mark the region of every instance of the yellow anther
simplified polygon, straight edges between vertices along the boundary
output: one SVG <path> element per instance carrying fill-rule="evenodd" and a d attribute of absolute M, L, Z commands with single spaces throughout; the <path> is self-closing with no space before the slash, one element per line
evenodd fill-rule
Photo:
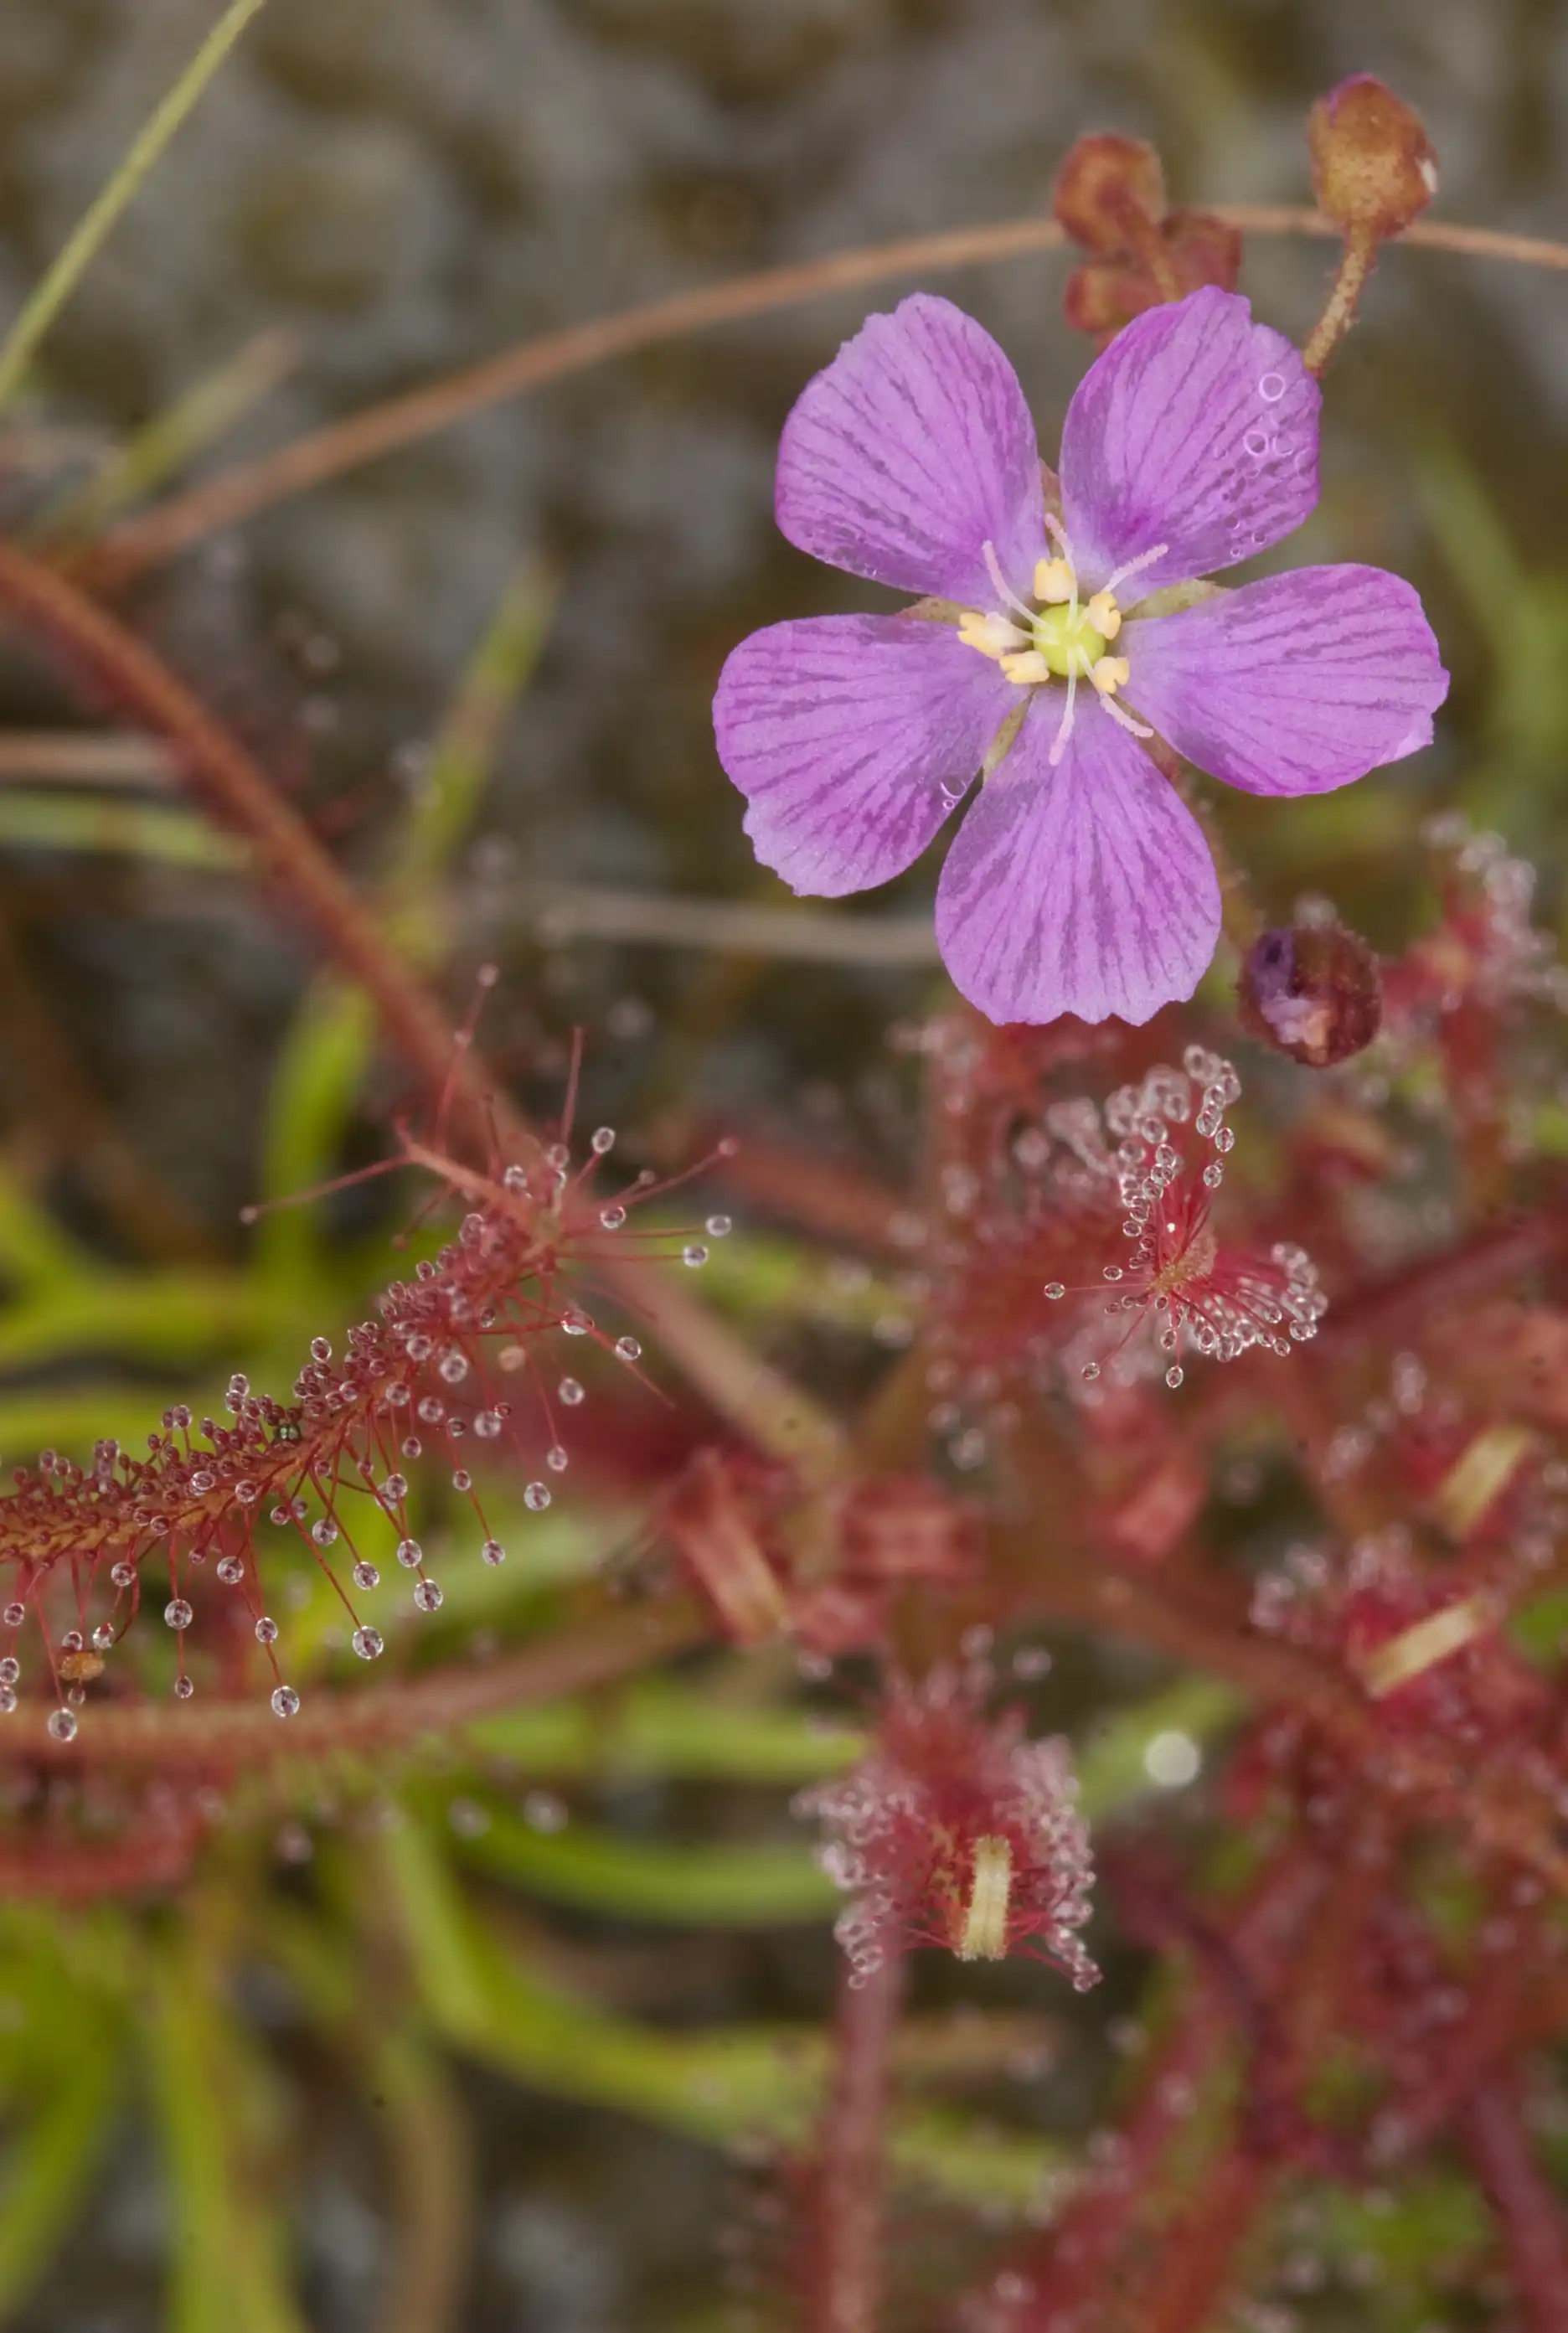
<path fill-rule="evenodd" d="M 1066 603 L 1074 598 L 1076 587 L 1073 568 L 1064 557 L 1038 561 L 1034 573 L 1034 599 L 1040 603 Z"/>
<path fill-rule="evenodd" d="M 960 1959 L 1003 1959 L 1007 1954 L 1008 1917 L 1011 1888 L 1011 1846 L 1007 1837 L 987 1835 L 975 1839 L 971 1883 L 956 1950 Z"/>
<path fill-rule="evenodd" d="M 1026 644 L 1027 635 L 1005 618 L 998 614 L 966 611 L 960 618 L 958 631 L 961 641 L 991 659 L 999 661 Z"/>
<path fill-rule="evenodd" d="M 1127 659 L 1120 658 L 1101 657 L 1093 667 L 1088 676 L 1096 690 L 1106 696 L 1114 695 L 1117 688 L 1126 685 L 1130 677 L 1130 665 Z"/>
<path fill-rule="evenodd" d="M 1364 1688 L 1371 1698 L 1381 1699 L 1459 1651 L 1494 1624 L 1496 1615 L 1489 1599 L 1478 1594 L 1432 1613 L 1361 1656 L 1356 1665 Z"/>
<path fill-rule="evenodd" d="M 1009 681 L 1019 686 L 1028 686 L 1044 682 L 1051 677 L 1051 667 L 1044 655 L 1034 649 L 1018 653 L 1002 655 L 999 660 L 1003 675 Z"/>
<path fill-rule="evenodd" d="M 1085 614 L 1090 624 L 1108 642 L 1115 638 L 1121 628 L 1122 616 L 1114 597 L 1109 590 L 1103 590 L 1092 596 L 1085 604 Z"/>

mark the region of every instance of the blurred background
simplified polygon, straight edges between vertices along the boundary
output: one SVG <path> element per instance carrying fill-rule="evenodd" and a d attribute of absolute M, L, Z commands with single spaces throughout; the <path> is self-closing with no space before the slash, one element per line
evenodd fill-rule
<path fill-rule="evenodd" d="M 81 528 L 147 485 L 120 457 L 211 387 L 231 418 L 177 473 L 197 475 L 531 334 L 781 260 L 1043 209 L 1061 154 L 1084 131 L 1112 127 L 1155 141 L 1175 200 L 1305 201 L 1305 108 L 1344 73 L 1370 69 L 1420 108 L 1442 160 L 1442 216 L 1548 235 L 1568 216 L 1568 9 L 1552 0 L 270 0 L 50 339 L 0 447 L 0 504 L 11 528 Z M 754 625 L 876 597 L 797 556 L 774 533 L 770 479 L 779 426 L 803 381 L 899 283 L 695 336 L 503 406 L 219 536 L 138 586 L 136 621 L 263 755 L 367 882 L 406 862 L 456 693 L 488 638 L 508 711 L 429 863 L 454 996 L 486 956 L 502 966 L 492 1050 L 536 1095 L 558 1090 L 564 1031 L 588 1026 L 590 1104 L 664 1157 L 715 1127 L 789 1128 L 828 1156 L 892 1173 L 908 1140 L 907 1091 L 885 1032 L 934 994 L 909 923 L 931 898 L 934 863 L 848 912 L 890 934 L 840 964 L 781 958 L 766 936 L 789 895 L 753 865 L 712 744 L 708 703 L 724 653 Z M 360 1245 L 280 1234 L 263 1291 L 235 1222 L 243 1200 L 382 1147 L 387 1076 L 339 1079 L 325 1126 L 300 1093 L 320 1068 L 307 951 L 103 709 L 67 696 L 33 657 L 0 650 L 0 1109 L 15 1222 L 2 1262 L 21 1311 L 0 1336 L 0 1438 L 6 1452 L 80 1431 L 110 1403 L 131 1419 L 253 1351 L 283 1354 L 374 1284 L 383 1258 L 374 1204 L 338 1221 Z M 1366 788 L 1280 812 L 1227 804 L 1232 839 L 1281 916 L 1303 889 L 1328 893 L 1379 938 L 1401 930 L 1410 837 L 1433 803 L 1459 801 L 1540 859 L 1554 913 L 1568 715 L 1568 600 L 1561 444 L 1568 381 L 1568 288 L 1560 279 L 1414 250 L 1387 255 L 1328 387 L 1323 508 L 1282 558 L 1366 558 L 1409 573 L 1425 592 L 1456 680 L 1438 747 Z M 425 2128 L 436 2209 L 461 2186 L 445 2114 L 470 2129 L 473 2207 L 442 2324 L 510 2333 L 701 2333 L 729 2321 L 720 2251 L 767 2251 L 741 2184 L 672 2105 L 618 2111 L 473 2052 L 415 2107 L 401 2174 L 417 2193 Z M 0 312 L 13 312 L 217 12 L 206 0 L 0 0 Z M 186 2126 L 183 2189 L 119 2096 L 102 2106 L 51 2225 L 80 2233 L 52 2265 L 9 2271 L 17 2323 L 47 2333 L 217 2324 L 188 2296 L 260 2278 L 201 2184 L 202 2131 Z M 379 2080 L 349 2099 L 276 1971 L 252 1968 L 244 2012 L 294 2103 L 259 2144 L 258 2193 L 284 2157 L 309 2324 L 389 2328 L 387 2230 L 365 2169 Z M 817 2014 L 827 1994 L 824 1929 L 768 1923 L 689 1939 L 527 1899 L 506 1915 L 545 1970 L 580 1946 L 615 1993 L 673 2021 Z M 1059 323 L 1060 257 L 932 277 L 1003 340 L 1036 406 L 1047 451 L 1088 353 Z M 606 1785 L 596 1817 L 653 1834 L 670 1815 L 732 1840 L 789 1834 L 779 1791 L 687 1774 Z M 1013 2108 L 1026 2134 L 1086 2128 L 1114 2051 L 1114 1981 L 1085 2044 Z M 1327 246 L 1256 243 L 1242 283 L 1268 321 L 1303 337 L 1328 276 Z M 13 1930 L 0 2028 L 20 2059 L 58 1937 Z M 77 1275 L 113 1268 L 130 1326 L 94 1334 L 37 1265 L 47 1235 Z M 323 1806 L 278 1818 L 260 1852 L 285 1895 L 304 1890 Z M 1079 1714 L 1160 1680 L 1085 1671 Z M 488 1819 L 452 1783 L 435 1827 L 461 1839 Z M 113 1983 L 129 1930 L 72 1945 Z M 164 2298 L 171 2250 L 200 2241 L 178 2312 Z M 1041 1987 L 1008 1972 L 989 1997 L 1032 2011 Z M 765 912 L 754 929 L 712 928 L 702 903 Z M 814 1753 L 795 1744 L 773 1781 L 809 1780 Z M 533 1788 L 536 1841 L 565 1814 Z M 170 1312 L 169 1273 L 210 1308 Z M 670 2063 L 672 2098 L 703 2075 Z"/>

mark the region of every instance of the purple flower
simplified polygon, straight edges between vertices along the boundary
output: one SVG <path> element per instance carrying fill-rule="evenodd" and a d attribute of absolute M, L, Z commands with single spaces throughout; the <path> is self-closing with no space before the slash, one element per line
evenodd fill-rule
<path fill-rule="evenodd" d="M 1251 793 L 1293 795 L 1332 790 L 1429 744 L 1448 679 L 1415 590 L 1400 578 L 1361 565 L 1301 569 L 1168 611 L 1171 591 L 1279 542 L 1316 502 L 1319 392 L 1296 349 L 1237 296 L 1209 286 L 1135 318 L 1096 360 L 1072 398 L 1062 436 L 1059 518 L 1048 506 L 1031 422 L 1016 374 L 990 336 L 949 302 L 920 294 L 867 322 L 797 400 L 780 444 L 776 509 L 791 542 L 854 574 L 926 597 L 908 612 L 788 621 L 750 636 L 728 658 L 714 702 L 719 756 L 749 804 L 745 825 L 758 857 L 800 892 L 837 897 L 884 882 L 913 863 L 984 764 L 984 782 L 948 854 L 936 900 L 938 945 L 960 991 L 996 1022 L 1046 1022 L 1063 1012 L 1139 1022 L 1193 989 L 1212 957 L 1221 920 L 1218 880 L 1198 822 L 1143 747 L 1155 733 L 1205 771 Z"/>

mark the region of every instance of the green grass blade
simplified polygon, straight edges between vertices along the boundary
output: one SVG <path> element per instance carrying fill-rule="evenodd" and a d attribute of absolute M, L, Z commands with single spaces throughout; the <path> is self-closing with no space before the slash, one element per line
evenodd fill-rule
<path fill-rule="evenodd" d="M 625 1919 L 695 1926 L 751 1926 L 827 1920 L 838 1902 L 837 1888 L 814 1862 L 806 1845 L 720 1846 L 630 1839 L 577 1823 L 555 1834 L 538 1831 L 508 1810 L 489 1806 L 487 1828 L 458 1840 L 456 1851 L 464 1865 L 568 1906 Z"/>
<path fill-rule="evenodd" d="M 299 342 L 292 333 L 271 328 L 257 335 L 129 437 L 90 482 L 64 495 L 43 513 L 31 534 L 53 542 L 81 542 L 94 537 L 134 504 L 146 498 L 234 426 L 286 377 L 299 360 Z"/>
<path fill-rule="evenodd" d="M 108 2032 L 78 2030 L 69 2054 L 61 2057 L 56 2081 L 46 2102 L 9 2138 L 0 2173 L 0 2311 L 8 2312 L 25 2299 L 47 2269 L 66 2235 L 81 2216 L 105 2146 L 120 2088 L 120 2070 Z"/>
<path fill-rule="evenodd" d="M 167 2333 L 308 2333 L 284 2278 L 282 2218 L 265 2179 L 261 2143 L 272 2108 L 265 2076 L 240 2028 L 196 1968 L 166 1963 L 158 1972 L 153 2010 L 145 2032 L 151 2086 L 172 2209 Z"/>
<path fill-rule="evenodd" d="M 263 0 L 231 0 L 230 5 L 139 132 L 116 172 L 97 197 L 19 312 L 0 349 L 0 406 L 13 395 L 43 340 L 112 230 Z"/>
<path fill-rule="evenodd" d="M 241 873 L 249 863 L 245 846 L 190 813 L 172 806 L 83 792 L 39 792 L 7 785 L 0 788 L 0 843 L 12 847 L 118 855 L 143 859 L 173 868 L 226 874 Z"/>
<path fill-rule="evenodd" d="M 492 774 L 509 721 L 536 667 L 558 597 L 556 580 L 531 554 L 514 571 L 460 681 L 435 742 L 426 773 L 404 821 L 386 883 L 384 898 L 404 944 L 426 959 L 436 943 L 431 915 L 433 882 L 446 871 L 471 827 L 484 788 Z"/>

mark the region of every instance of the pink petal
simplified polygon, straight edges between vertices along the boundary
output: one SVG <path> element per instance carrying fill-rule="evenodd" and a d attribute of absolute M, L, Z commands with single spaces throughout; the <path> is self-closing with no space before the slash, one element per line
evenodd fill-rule
<path fill-rule="evenodd" d="M 1132 667 L 1126 698 L 1180 753 L 1218 779 L 1257 794 L 1318 793 L 1343 785 L 1430 742 L 1433 713 L 1447 696 L 1448 677 L 1416 591 L 1403 580 L 1372 567 L 1348 564 L 1296 570 L 1236 590 L 1171 617 L 1134 620 L 1116 643 Z"/>
<path fill-rule="evenodd" d="M 1157 306 L 1132 320 L 1097 360 L 1073 397 L 1064 427 L 1060 458 L 1064 514 L 1081 580 L 1096 589 L 1117 569 L 1163 543 L 1166 554 L 1128 583 L 1129 602 L 1163 585 L 1203 576 L 1253 555 L 1294 531 L 1316 504 L 1319 391 L 1293 345 L 1272 328 L 1254 323 L 1246 299 L 1206 285 L 1179 302 Z"/>
<path fill-rule="evenodd" d="M 1052 770 L 1048 758 L 1061 715 L 1061 693 L 1053 689 L 1032 709 L 1016 743 L 969 811 L 949 852 L 939 888 L 935 924 L 940 951 L 961 994 L 995 1022 L 1041 1023 L 1067 1012 L 1094 1022 L 1113 1015 L 1141 1024 L 1167 1002 L 1190 996 L 1213 955 L 1220 924 L 1219 890 L 1212 861 L 1197 821 L 1136 741 L 1094 701 L 1080 705 L 1077 725 L 1060 765 Z"/>
<path fill-rule="evenodd" d="M 879 885 L 904 870 L 922 852 L 970 782 L 990 741 L 1018 697 L 995 664 L 961 644 L 953 627 L 905 617 L 845 616 L 782 623 L 751 635 L 731 652 L 721 676 L 714 707 L 717 744 L 723 768 L 751 803 L 744 824 L 758 858 L 800 893 L 836 897 Z"/>
<path fill-rule="evenodd" d="M 854 574 L 913 592 L 951 598 L 969 607 L 998 605 L 981 548 L 990 540 L 1014 590 L 1026 591 L 1045 543 L 1041 477 L 1034 428 L 1016 374 L 999 347 L 980 325 L 946 300 L 922 294 L 904 300 L 892 315 L 875 314 L 804 390 L 785 424 L 779 457 L 775 509 L 781 532 L 798 548 Z"/>

